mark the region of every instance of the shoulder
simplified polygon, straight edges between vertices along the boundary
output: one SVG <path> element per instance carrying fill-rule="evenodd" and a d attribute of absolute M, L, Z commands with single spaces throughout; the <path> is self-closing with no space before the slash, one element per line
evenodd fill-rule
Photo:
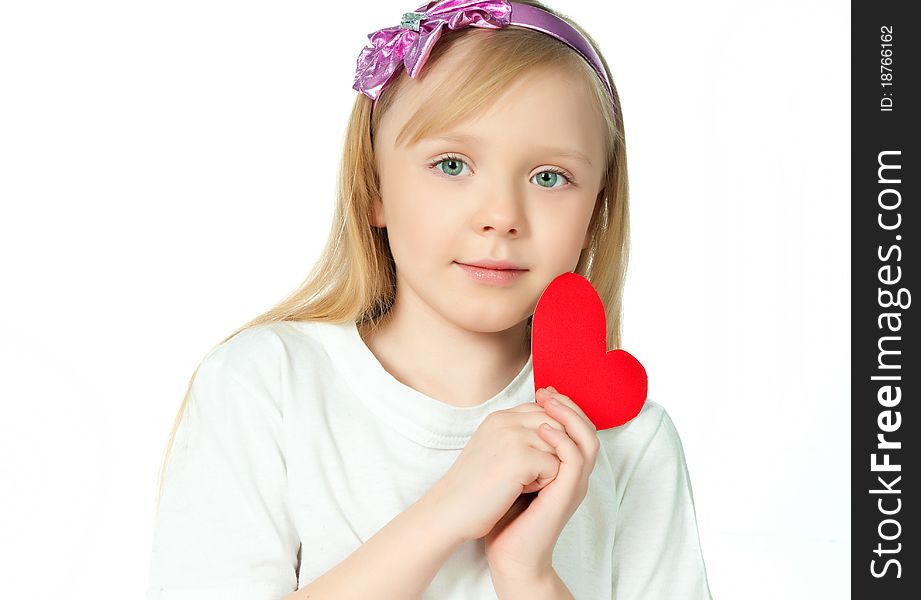
<path fill-rule="evenodd" d="M 224 389 L 231 385 L 246 390 L 248 394 L 279 398 L 279 386 L 297 376 L 302 377 L 312 372 L 323 373 L 322 363 L 326 358 L 324 347 L 313 333 L 314 322 L 300 322 L 276 321 L 262 324 L 248 328 L 216 346 L 206 353 L 199 366 L 193 381 L 193 389 L 203 390 Z"/>
<path fill-rule="evenodd" d="M 620 481 L 628 480 L 641 463 L 648 465 L 652 463 L 659 464 L 663 462 L 684 463 L 683 453 L 677 431 L 666 409 L 655 401 L 647 399 L 639 414 L 626 424 L 598 432 L 599 440 L 616 478 Z"/>
<path fill-rule="evenodd" d="M 622 451 L 643 447 L 656 435 L 666 419 L 670 420 L 664 407 L 651 399 L 647 399 L 638 415 L 624 425 L 603 430 L 598 432 L 599 439 L 606 449 L 616 449 Z"/>
<path fill-rule="evenodd" d="M 202 363 L 219 364 L 242 374 L 253 368 L 274 364 L 295 353 L 323 352 L 323 346 L 314 334 L 316 323 L 306 322 L 276 321 L 250 327 L 214 347 L 206 355 Z"/>

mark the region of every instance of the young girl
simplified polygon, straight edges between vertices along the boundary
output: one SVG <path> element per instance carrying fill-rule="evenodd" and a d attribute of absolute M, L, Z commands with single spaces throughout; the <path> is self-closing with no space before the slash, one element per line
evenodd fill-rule
<path fill-rule="evenodd" d="M 628 248 L 628 186 L 622 109 L 606 63 L 582 27 L 537 2 L 431 2 L 404 16 L 403 24 L 376 31 L 359 57 L 354 87 L 357 91 L 342 158 L 337 209 L 327 246 L 307 281 L 287 299 L 232 334 L 203 357 L 174 425 L 162 475 L 147 599 L 220 600 L 332 599 L 710 599 L 698 535 L 691 487 L 679 435 L 663 407 L 648 399 L 639 415 L 623 426 L 598 431 L 562 388 L 534 391 L 529 323 L 541 292 L 557 275 L 574 270 L 591 281 L 606 305 L 609 347 L 619 347 L 622 295 Z"/>

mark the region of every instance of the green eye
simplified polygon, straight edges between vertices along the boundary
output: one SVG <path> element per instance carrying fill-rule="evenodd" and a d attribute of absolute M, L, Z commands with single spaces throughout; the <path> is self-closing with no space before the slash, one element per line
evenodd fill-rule
<path fill-rule="evenodd" d="M 567 183 L 572 183 L 570 179 L 561 171 L 553 169 L 548 169 L 535 175 L 535 177 L 538 181 L 538 185 L 548 188 L 548 189 L 556 187 L 564 187 L 562 186 L 556 186 L 553 184 L 561 179 L 565 179 Z M 544 185 L 546 183 L 549 185 Z"/>
<path fill-rule="evenodd" d="M 442 164 L 446 166 L 437 168 L 445 174 L 453 176 L 460 175 L 463 169 L 462 166 L 467 164 L 463 160 L 455 156 L 446 156 L 439 159 L 430 166 L 434 167 Z"/>
<path fill-rule="evenodd" d="M 450 154 L 442 156 L 430 163 L 429 167 L 437 170 L 443 174 L 452 177 L 458 177 L 463 171 L 463 169 L 467 164 L 463 159 L 455 155 Z M 568 184 L 573 184 L 575 180 L 566 172 L 557 168 L 548 168 L 534 176 L 539 186 L 549 189 L 566 187 L 562 185 L 555 184 L 562 179 Z"/>

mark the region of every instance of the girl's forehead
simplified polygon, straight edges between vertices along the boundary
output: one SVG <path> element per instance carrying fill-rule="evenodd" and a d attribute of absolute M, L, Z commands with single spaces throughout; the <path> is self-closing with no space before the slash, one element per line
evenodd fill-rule
<path fill-rule="evenodd" d="M 379 125 L 382 140 L 387 146 L 408 148 L 431 142 L 448 142 L 500 146 L 509 139 L 529 144 L 545 142 L 573 154 L 581 154 L 589 158 L 603 152 L 603 136 L 606 130 L 605 120 L 599 111 L 597 95 L 583 73 L 564 64 L 539 64 L 517 73 L 510 79 L 494 81 L 477 81 L 478 71 L 470 65 L 470 55 L 465 44 L 459 44 L 428 64 L 417 78 L 410 78 L 403 72 L 401 84 Z M 460 97 L 471 92 L 473 97 Z"/>
<path fill-rule="evenodd" d="M 564 155 L 590 163 L 602 150 L 605 125 L 589 89 L 580 89 L 567 80 L 535 76 L 512 85 L 487 105 L 476 108 L 473 113 L 454 121 L 442 120 L 437 106 L 431 110 L 420 110 L 418 102 L 394 105 L 389 135 L 391 144 L 395 144 L 398 133 L 402 138 L 400 145 L 409 148 L 417 146 L 450 143 L 466 147 L 509 146 L 524 144 L 531 146 L 546 145 Z M 431 101 L 438 102 L 437 94 Z"/>
<path fill-rule="evenodd" d="M 597 161 L 597 156 L 593 162 L 590 148 L 580 145 L 578 138 L 560 139 L 553 139 L 548 136 L 542 136 L 538 134 L 533 142 L 528 144 L 520 150 L 554 156 L 580 162 L 591 168 Z M 473 133 L 468 133 L 463 129 L 454 129 L 443 132 L 434 132 L 421 138 L 415 145 L 424 147 L 429 145 L 436 146 L 443 143 L 457 144 L 463 147 L 478 148 L 483 148 L 491 143 L 495 144 L 505 139 L 504 131 L 498 131 L 494 136 L 481 137 Z"/>

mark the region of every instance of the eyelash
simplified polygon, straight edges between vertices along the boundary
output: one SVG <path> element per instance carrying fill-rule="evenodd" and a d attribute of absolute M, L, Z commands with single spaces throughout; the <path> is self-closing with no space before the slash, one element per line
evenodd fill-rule
<path fill-rule="evenodd" d="M 467 164 L 461 157 L 450 153 L 440 156 L 428 164 L 429 168 L 433 169 L 440 163 L 449 160 L 453 160 Z M 569 185 L 575 185 L 575 180 L 573 176 L 566 171 L 556 167 L 549 167 L 542 170 L 541 173 L 546 172 L 552 172 L 563 176 Z M 452 176 L 445 175 L 447 178 Z"/>

